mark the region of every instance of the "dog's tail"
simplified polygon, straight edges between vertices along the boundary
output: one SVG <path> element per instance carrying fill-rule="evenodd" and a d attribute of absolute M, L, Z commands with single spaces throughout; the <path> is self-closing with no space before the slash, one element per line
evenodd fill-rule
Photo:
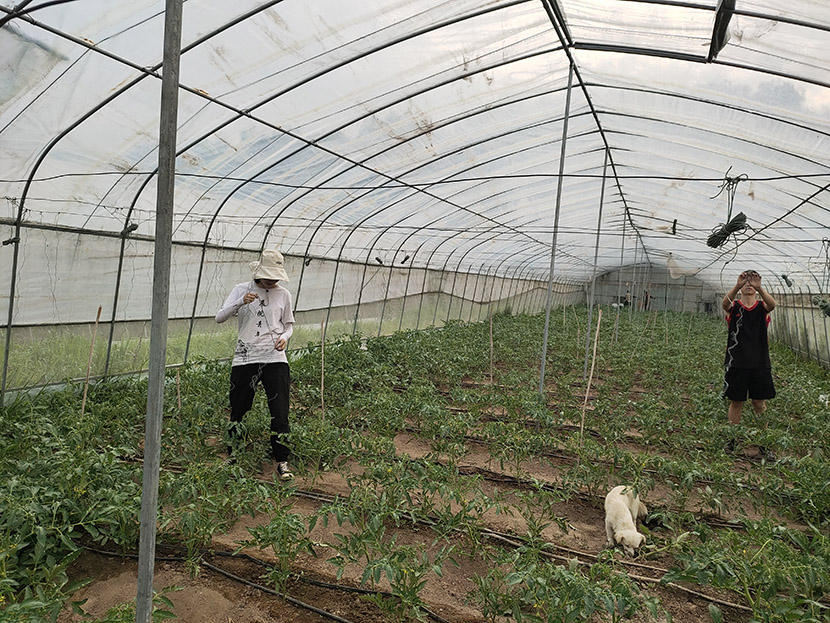
<path fill-rule="evenodd" d="M 641 501 L 638 500 L 638 518 L 643 518 L 647 516 L 648 512 L 646 505 Z"/>

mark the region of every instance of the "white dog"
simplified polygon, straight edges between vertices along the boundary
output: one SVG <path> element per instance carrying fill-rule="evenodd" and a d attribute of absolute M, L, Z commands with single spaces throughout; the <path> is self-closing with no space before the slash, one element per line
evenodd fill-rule
<path fill-rule="evenodd" d="M 605 498 L 605 524 L 608 546 L 612 547 L 616 544 L 622 545 L 626 554 L 632 557 L 645 540 L 645 536 L 637 531 L 636 526 L 638 519 L 646 516 L 648 511 L 646 507 L 639 499 L 633 489 L 624 485 L 620 485 L 612 489 Z"/>

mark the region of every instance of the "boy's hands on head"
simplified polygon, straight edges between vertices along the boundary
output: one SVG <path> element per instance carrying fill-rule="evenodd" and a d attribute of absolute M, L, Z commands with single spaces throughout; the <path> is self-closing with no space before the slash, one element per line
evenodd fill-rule
<path fill-rule="evenodd" d="M 738 278 L 737 284 L 739 288 L 742 288 L 743 286 L 748 284 L 752 286 L 757 289 L 761 286 L 761 276 L 757 271 L 753 270 L 748 270 L 741 273 Z"/>

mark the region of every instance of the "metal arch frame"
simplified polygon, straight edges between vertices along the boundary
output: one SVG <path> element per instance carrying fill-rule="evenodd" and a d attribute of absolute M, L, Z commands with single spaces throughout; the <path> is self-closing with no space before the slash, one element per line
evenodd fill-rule
<path fill-rule="evenodd" d="M 508 282 L 507 294 L 504 300 L 510 301 L 513 298 L 519 296 L 518 290 L 519 288 L 518 283 L 525 272 L 533 269 L 532 264 L 538 256 L 535 254 L 528 253 L 525 259 L 519 259 L 523 254 L 514 254 L 513 259 L 520 260 L 513 263 L 510 273 L 506 278 Z M 514 307 L 512 311 L 516 314 L 518 308 Z M 501 298 L 502 291 L 499 293 Z M 514 292 L 514 286 L 517 291 Z"/>
<path fill-rule="evenodd" d="M 564 19 L 560 16 L 556 0 L 541 0 L 544 8 L 547 12 L 553 28 L 565 50 L 574 74 L 577 78 L 585 100 L 590 108 L 603 142 L 608 152 L 614 178 L 618 189 L 618 193 L 623 203 L 623 209 L 636 236 L 640 239 L 640 233 L 630 214 L 625 194 L 622 189 L 613 158 L 610 145 L 608 143 L 606 135 L 585 83 L 582 77 L 566 39 L 568 32 Z"/>
<path fill-rule="evenodd" d="M 625 195 L 621 193 L 621 197 L 625 198 Z M 11 327 L 11 321 L 9 324 L 9 330 Z M 564 22 L 562 25 L 562 26 L 564 30 Z M 17 263 L 15 260 L 15 267 Z M 5 372 L 5 365 L 4 367 L 4 374 Z M 17 244 L 15 248 L 16 250 L 17 248 Z M 771 73 L 769 72 L 764 72 L 767 73 Z M 7 351 L 8 353 L 8 349 L 7 347 Z M 644 249 L 645 251 L 645 246 Z M 633 223 L 632 224 L 633 226 Z M 16 270 L 15 271 L 16 273 Z M 12 298 L 13 300 L 13 297 Z M 5 382 L 5 379 L 4 380 Z"/>
<path fill-rule="evenodd" d="M 716 137 L 725 138 L 757 147 L 775 153 L 785 154 L 801 161 L 811 164 L 826 166 L 824 162 L 810 159 L 800 154 L 794 154 L 789 151 L 781 149 L 736 135 L 731 135 L 711 129 L 666 120 L 655 117 L 610 111 L 602 111 L 603 115 L 609 117 L 631 118 L 657 125 L 666 124 L 695 131 L 705 135 L 712 135 Z M 636 135 L 651 140 L 652 136 L 638 132 Z M 804 178 L 803 182 L 817 187 L 820 185 Z M 681 143 L 666 139 L 665 143 L 677 145 Z M 821 132 L 817 130 L 815 133 L 830 136 L 830 133 Z M 713 150 L 709 150 L 713 153 L 720 153 Z"/>
<path fill-rule="evenodd" d="M 520 257 L 530 251 L 528 247 L 510 255 L 505 256 L 504 262 L 511 259 L 515 259 L 518 257 Z M 504 286 L 508 279 L 512 279 L 512 277 L 509 278 L 503 275 L 501 286 L 499 292 L 499 296 L 497 300 L 504 300 L 503 293 L 504 295 Z M 508 288 L 508 292 L 506 298 L 509 299 L 511 286 L 509 284 Z M 500 269 L 501 265 L 500 263 L 499 267 Z"/>
<path fill-rule="evenodd" d="M 309 237 L 304 256 L 308 256 L 312 242 L 317 233 L 329 218 L 352 203 L 361 199 L 377 189 L 373 188 L 360 195 L 350 199 L 345 203 L 332 210 L 322 219 L 317 224 L 311 236 Z M 443 198 L 439 198 L 439 201 L 452 205 L 462 211 L 469 212 L 484 221 L 488 221 L 495 222 L 497 227 L 503 227 L 507 230 L 513 231 L 519 235 L 527 235 L 513 227 L 497 222 L 493 218 L 474 212 L 463 206 L 458 205 Z M 455 150 L 442 155 L 429 161 L 419 164 L 415 167 L 399 174 L 398 176 L 408 175 L 419 168 L 430 165 L 445 157 L 462 151 L 477 143 L 470 143 Z M 407 199 L 410 195 L 408 195 L 390 204 L 385 205 L 374 213 L 365 217 L 351 226 L 351 230 L 348 235 L 350 237 L 355 230 L 367 220 L 388 209 L 400 201 Z M 528 126 L 490 137 L 481 140 L 480 143 L 500 138 L 514 132 L 519 132 L 533 126 Z M 556 89 L 506 103 L 501 105 L 507 106 L 526 99 L 544 96 L 557 91 Z M 466 120 L 475 115 L 487 111 L 482 111 L 477 109 L 470 114 L 451 121 L 444 125 Z M 417 192 L 425 193 L 432 197 L 433 195 L 425 190 L 411 185 L 406 185 Z M 370 159 L 398 146 L 398 143 L 372 155 Z M 420 136 L 419 134 L 408 138 L 400 143 L 405 143 Z M 512 154 L 504 154 L 487 162 L 490 162 L 510 155 Z M 347 172 L 344 171 L 330 177 L 328 181 Z M 301 285 L 304 272 L 304 265 L 301 269 L 300 283 Z M 342 247 L 337 259 L 338 263 L 342 258 L 342 253 L 343 247 Z M 296 298 L 298 302 L 300 298 L 300 287 L 298 287 L 298 292 Z M 276 220 L 268 228 L 273 227 Z M 546 121 L 539 124 L 548 123 L 551 121 Z M 300 198 L 295 198 L 292 202 L 297 200 Z M 448 180 L 453 176 L 448 176 Z M 336 272 L 334 278 L 336 281 Z M 430 131 L 434 131 L 433 127 Z"/>
<path fill-rule="evenodd" d="M 738 243 L 735 248 L 719 253 L 717 257 L 699 270 L 702 271 L 711 266 L 726 255 L 733 252 L 736 248 L 753 239 L 759 234 L 766 229 L 790 215 L 806 204 L 810 203 L 812 199 L 824 192 L 830 191 L 830 182 L 819 189 L 811 195 L 783 214 L 769 223 L 758 229 L 753 231 L 753 233 Z"/>
<path fill-rule="evenodd" d="M 470 310 L 467 321 L 468 323 L 472 322 L 473 305 L 475 300 L 476 293 L 478 289 L 478 285 L 481 275 L 481 273 L 484 268 L 486 264 L 482 262 L 482 263 L 476 275 L 476 277 L 471 295 L 470 304 Z M 467 283 L 465 280 L 465 287 L 464 291 L 462 295 L 462 301 L 466 299 Z M 462 307 L 460 317 L 463 316 L 463 302 Z M 488 270 L 489 272 L 489 265 Z"/>
<path fill-rule="evenodd" d="M 317 142 L 326 138 L 385 109 L 390 108 L 406 101 L 411 98 L 458 81 L 480 72 L 522 61 L 531 58 L 555 52 L 562 48 L 553 48 L 527 54 L 501 62 L 489 65 L 473 72 L 466 73 L 463 75 L 457 75 L 406 96 L 393 101 L 385 105 L 370 111 L 339 126 L 317 138 L 307 144 L 297 148 L 291 153 L 284 156 L 239 184 L 230 193 L 220 204 L 211 220 L 205 235 L 199 273 L 197 280 L 193 309 L 185 352 L 185 361 L 187 358 L 195 315 L 195 311 L 198 304 L 198 298 L 200 290 L 205 250 L 212 227 L 221 210 L 233 194 L 273 167 L 285 162 L 292 157 L 310 147 L 315 146 Z M 314 189 L 309 189 L 298 196 L 291 199 L 283 206 L 279 210 L 266 230 L 260 245 L 260 252 L 266 246 L 267 239 L 280 216 L 289 208 L 297 202 L 315 190 L 321 185 L 330 181 L 360 165 L 356 163 L 355 167 L 341 171 L 331 175 Z M 335 210 L 328 215 L 320 222 L 320 226 L 331 216 L 350 203 L 346 203 Z M 310 249 L 311 241 L 319 229 L 319 225 L 311 237 L 303 257 L 308 257 Z M 305 265 L 302 265 L 298 288 L 301 288 Z M 386 151 L 382 150 L 369 158 L 374 157 Z M 296 304 L 299 300 L 300 289 L 298 289 Z M 408 140 L 421 136 L 419 134 L 407 139 Z M 435 161 L 434 160 L 419 166 L 425 166 Z M 532 125 L 515 131 L 523 131 Z M 460 151 L 469 147 L 469 145 L 457 150 Z M 459 120 L 468 118 L 462 116 Z M 494 138 L 490 136 L 487 140 L 491 140 Z M 413 190 L 419 190 L 412 185 Z M 448 154 L 444 154 L 440 157 L 444 157 Z M 370 190 L 363 195 L 369 194 Z M 403 175 L 410 173 L 410 170 Z M 555 91 L 545 93 L 545 94 L 555 92 Z"/>
<path fill-rule="evenodd" d="M 416 329 L 420 327 L 420 321 L 426 284 L 426 276 L 429 269 L 425 269 L 424 276 L 422 282 L 418 313 L 416 323 Z M 505 253 L 505 258 L 494 268 L 494 279 L 493 284 L 495 284 L 495 279 L 502 265 L 508 260 L 515 257 L 517 252 L 509 253 L 510 254 Z M 521 252 L 536 246 L 534 242 L 526 242 L 521 248 Z M 505 278 L 507 277 L 501 276 L 502 282 L 502 290 Z M 438 247 L 437 247 L 431 252 L 430 257 L 434 254 Z M 437 297 L 440 297 L 440 285 L 437 293 Z M 492 303 L 492 287 L 491 289 L 490 299 Z M 433 327 L 435 322 L 435 316 L 434 314 L 433 323 Z M 436 299 L 436 311 L 437 309 L 437 304 L 438 298 Z M 441 277 L 443 280 L 443 272 L 441 272 Z"/>
<path fill-rule="evenodd" d="M 177 156 L 223 127 L 243 117 L 247 117 L 302 142 L 309 142 L 291 132 L 254 117 L 251 112 L 288 91 L 349 63 L 401 42 L 442 27 L 491 12 L 512 7 L 531 0 L 515 0 L 502 5 L 489 8 L 413 32 L 385 43 L 381 46 L 335 64 L 309 77 L 245 110 L 239 110 L 205 94 L 197 89 L 186 87 L 180 83 L 179 87 L 232 111 L 238 115 L 212 129 L 208 135 L 177 152 Z M 76 38 L 28 18 L 29 22 L 88 49 L 102 54 L 142 72 L 140 76 L 109 96 L 55 137 L 41 153 L 26 183 L 19 207 L 15 238 L 19 239 L 20 224 L 26 197 L 36 171 L 54 146 L 68 134 L 108 104 L 148 76 L 160 77 L 156 72 L 163 64 L 158 64 L 151 69 L 142 68 L 120 57 L 97 48 L 90 43 Z M 181 53 L 185 53 L 240 22 L 282 1 L 271 0 L 265 4 L 240 16 L 182 48 Z M 19 244 L 15 244 L 13 273 L 10 296 L 9 323 L 10 327 L 16 281 L 16 270 Z M 5 390 L 10 331 L 8 331 L 3 372 L 2 396 Z M 126 230 L 137 198 L 155 173 L 150 174 L 134 199 L 125 222 Z M 116 292 L 108 346 L 107 367 L 109 363 L 109 351 L 111 346 L 115 312 L 117 308 L 117 296 Z M 123 262 L 123 247 L 119 262 L 117 291 L 120 287 L 120 273 Z M 351 160 L 320 146 L 315 146 L 345 161 Z"/>
<path fill-rule="evenodd" d="M 367 263 L 368 263 L 374 249 L 374 245 L 391 229 L 407 219 L 409 214 L 396 222 L 390 225 L 376 236 L 369 248 L 367 255 Z M 398 250 L 402 249 L 408 240 L 418 232 L 443 219 L 446 216 L 440 216 L 424 225 L 419 229 L 413 231 L 405 237 L 403 241 L 396 243 Z M 433 250 L 427 262 L 427 269 L 434 253 L 440 245 L 458 235 L 465 232 L 459 231 L 445 239 L 437 246 Z M 424 240 L 412 254 L 413 257 L 418 254 L 423 246 L 428 241 Z M 355 330 L 357 325 L 357 321 L 360 305 L 360 296 L 358 299 L 358 308 L 355 312 Z M 482 235 L 491 232 L 499 226 L 495 226 L 476 235 Z M 409 278 L 413 264 L 410 261 L 410 270 L 407 275 L 407 283 L 406 288 L 409 289 Z M 401 321 L 402 323 L 405 305 L 401 310 Z M 507 156 L 503 155 L 493 159 L 493 161 Z M 394 266 L 390 266 L 390 275 L 389 279 L 391 282 L 391 271 Z M 470 188 L 465 188 L 458 192 L 465 192 Z M 493 239 L 492 237 L 482 242 L 488 242 Z M 384 209 L 391 207 L 394 203 L 384 207 Z M 381 310 L 381 322 L 383 317 L 383 310 Z M 387 282 L 387 294 L 388 292 L 389 282 Z M 361 287 L 360 293 L 362 294 L 363 288 Z M 446 270 L 446 262 L 443 269 Z M 364 280 L 365 278 L 365 267 L 364 269 Z M 493 196 L 488 196 L 489 200 Z M 385 307 L 385 299 L 384 304 Z"/>
<path fill-rule="evenodd" d="M 490 277 L 490 270 L 492 267 L 492 265 L 488 265 L 487 270 L 485 274 L 485 278 L 484 283 L 482 286 L 482 294 L 481 301 L 482 301 L 479 305 L 479 311 L 476 322 L 481 322 L 481 318 L 484 307 L 485 296 L 484 296 L 487 285 L 487 281 Z M 472 307 L 470 317 L 468 321 L 472 323 Z M 490 303 L 488 300 L 488 307 Z M 477 290 L 477 283 L 476 288 Z"/>
<path fill-rule="evenodd" d="M 448 152 L 420 166 L 427 166 L 433 164 L 443 158 L 463 151 L 471 146 L 504 137 L 515 132 L 520 132 L 525 130 L 530 127 L 539 127 L 558 120 L 543 121 L 533 126 L 526 126 L 520 129 L 507 132 L 495 136 L 489 137 L 478 142 L 469 144 L 451 152 Z M 462 173 L 506 157 L 511 157 L 523 151 L 537 148 L 540 144 L 528 148 L 503 154 L 489 160 L 477 163 L 467 169 L 462 169 L 445 178 L 434 183 L 438 184 L 444 181 L 449 180 Z M 367 253 L 367 262 L 371 259 L 371 255 L 377 242 L 392 229 L 412 216 L 408 215 L 386 227 L 372 242 Z M 447 215 L 444 215 L 429 222 L 405 236 L 403 240 L 395 243 L 398 247 L 402 248 L 406 244 L 408 240 L 418 232 L 442 220 Z M 385 206 L 384 210 L 392 207 L 398 203 L 407 199 L 408 196 L 397 200 Z M 358 303 L 358 308 L 355 315 L 356 319 L 361 301 L 359 296 Z M 465 192 L 474 186 L 462 189 L 460 192 Z M 424 243 L 413 254 L 414 257 Z M 482 184 L 487 182 L 487 180 L 482 180 Z M 510 190 L 505 190 L 504 193 L 510 192 Z M 492 200 L 492 195 L 487 198 Z"/>
<path fill-rule="evenodd" d="M 19 239 L 26 199 L 35 175 L 51 151 L 60 141 L 106 106 L 149 76 L 161 79 L 157 72 L 164 63 L 158 63 L 150 68 L 141 67 L 123 58 L 96 47 L 91 43 L 67 34 L 31 19 L 27 18 L 30 23 L 89 50 L 96 52 L 139 71 L 142 74 L 105 98 L 55 136 L 39 154 L 25 183 L 18 208 L 18 215 L 15 221 L 15 237 L 18 241 L 14 246 L 12 272 L 10 288 L 8 329 L 6 335 L 2 381 L 0 388 L 0 405 L 2 405 L 6 389 L 8 359 L 9 353 L 19 251 Z M 180 53 L 183 54 L 256 13 L 249 11 L 181 49 Z M 263 5 L 257 8 L 256 12 L 266 9 L 284 0 L 270 0 Z M 108 367 L 114 321 L 113 315 L 108 343 L 107 363 Z M 119 283 L 123 262 L 123 244 L 122 240 L 122 250 L 119 262 L 118 275 Z M 124 228 L 129 224 L 129 215 Z M 114 315 L 116 305 L 112 308 Z"/>
<path fill-rule="evenodd" d="M 363 223 L 395 205 L 395 203 L 385 205 L 372 213 L 365 215 L 363 219 L 352 225 L 349 232 L 341 245 L 336 259 L 335 272 L 332 281 L 332 287 L 328 306 L 326 323 L 330 317 L 330 307 L 333 300 L 334 294 L 336 287 L 337 274 L 340 262 L 347 243 L 353 233 L 355 233 Z M 306 255 L 313 241 L 314 236 L 319 230 L 327 219 L 338 211 L 351 203 L 351 201 L 346 204 L 339 207 L 331 213 L 322 221 L 318 225 L 314 233 L 309 239 L 306 251 Z M 514 229 L 505 226 L 497 221 L 493 228 L 504 228 L 509 231 Z M 518 231 L 513 231 L 514 234 L 522 236 L 530 237 Z M 300 282 L 302 282 L 303 266 L 301 272 Z M 446 217 L 445 214 L 434 222 Z M 493 221 L 493 219 L 487 218 L 483 220 Z M 299 301 L 299 287 L 297 298 Z M 450 237 L 451 238 L 459 234 L 457 233 Z M 374 241 L 371 247 L 374 248 Z M 375 242 L 379 237 L 377 235 Z M 364 270 L 364 279 L 365 277 L 365 268 Z M 361 197 L 353 199 L 356 200 Z M 363 288 L 361 286 L 361 293 Z"/>
<path fill-rule="evenodd" d="M 675 93 L 641 87 L 613 85 L 604 84 L 599 82 L 586 82 L 586 87 L 593 89 L 604 89 L 653 95 L 692 102 L 739 112 L 754 117 L 758 117 L 784 125 L 791 126 L 808 131 L 812 131 L 825 136 L 830 134 L 817 128 L 811 128 L 792 119 L 780 118 L 761 111 L 746 108 L 726 102 L 721 102 L 703 97 L 699 97 L 683 93 Z M 625 175 L 620 177 L 625 180 Z"/>
<path fill-rule="evenodd" d="M 399 181 L 397 177 L 392 177 L 369 168 L 362 162 L 358 162 L 321 147 L 317 142 L 336 133 L 348 126 L 372 115 L 381 110 L 398 104 L 414 96 L 448 84 L 479 72 L 471 72 L 462 76 L 457 76 L 409 95 L 405 98 L 401 98 L 349 122 L 312 141 L 300 138 L 285 130 L 259 120 L 258 121 L 278 131 L 282 134 L 300 140 L 306 144 L 274 163 L 265 168 L 249 179 L 240 183 L 230 194 L 225 197 L 214 214 L 205 235 L 205 239 L 203 244 L 193 308 L 191 316 L 185 353 L 186 360 L 195 317 L 195 310 L 198 304 L 198 299 L 203 271 L 204 257 L 208 239 L 213 225 L 220 211 L 233 194 L 274 166 L 287 160 L 308 147 L 314 147 L 322 150 L 338 158 L 338 162 L 350 162 L 354 165 L 345 171 L 358 167 L 365 168 L 383 177 L 387 177 L 391 180 Z M 443 22 L 438 25 L 419 31 L 385 44 L 377 49 L 364 53 L 328 68 L 295 84 L 290 87 L 270 96 L 252 107 L 244 111 L 239 111 L 239 116 L 220 125 L 206 134 L 179 150 L 179 154 L 184 153 L 195 145 L 211 136 L 220 129 L 244 116 L 253 118 L 249 113 L 253 110 L 308 82 L 340 67 L 373 53 L 424 33 L 439 29 L 445 26 L 477 17 L 502 8 L 507 8 L 530 0 L 518 0 L 512 3 L 498 7 L 494 7 L 455 19 Z M 266 230 L 260 245 L 260 251 L 264 248 L 271 230 L 279 217 L 292 205 L 297 201 L 313 191 L 308 189 L 304 194 L 294 198 L 287 204 L 281 208 L 279 213 Z M 559 51 L 555 48 L 551 50 L 546 50 L 521 56 L 506 62 L 489 66 L 479 71 L 481 71 L 523 60 L 539 55 Z M 141 193 L 146 186 L 146 182 L 139 190 L 131 205 L 130 214 Z M 299 301 L 299 296 L 305 264 L 303 264 L 299 281 L 297 298 Z M 345 170 L 329 177 L 326 182 L 343 174 Z M 419 189 L 404 182 L 399 182 L 405 186 L 411 186 L 415 191 Z M 383 151 L 374 154 L 370 158 L 380 155 Z M 309 245 L 304 256 L 308 256 Z M 109 362 L 109 350 L 108 352 L 107 362 Z M 115 304 L 113 312 L 115 315 Z M 466 116 L 459 119 L 466 119 Z M 314 231 L 319 231 L 319 227 Z"/>
<path fill-rule="evenodd" d="M 516 291 L 512 296 L 516 296 L 516 309 L 515 313 L 522 313 L 520 312 L 522 302 L 521 297 L 525 295 L 527 290 L 520 292 L 520 284 L 527 282 L 529 276 L 535 269 L 533 263 L 537 258 L 534 256 L 529 256 L 527 259 L 517 265 L 516 270 L 512 278 L 513 284 L 515 284 Z M 510 296 L 510 288 L 508 291 L 508 299 Z"/>
<path fill-rule="evenodd" d="M 454 270 L 450 271 L 453 273 L 453 279 L 449 294 L 450 298 L 450 302 L 447 312 L 447 322 L 451 316 L 452 300 L 454 295 L 456 278 L 463 262 L 467 255 L 475 249 L 483 244 L 491 242 L 494 237 L 476 241 L 475 238 L 490 232 L 489 231 L 481 232 L 474 237 L 464 242 L 476 242 L 472 246 L 467 249 L 459 259 Z M 446 272 L 450 260 L 455 253 L 461 247 L 455 247 L 447 256 L 444 266 L 442 270 L 442 274 Z M 459 313 L 459 320 L 463 312 L 463 303 L 462 309 Z M 538 256 L 532 255 L 530 259 L 534 259 Z M 449 240 L 452 238 L 446 238 L 442 243 Z M 544 243 L 539 242 L 539 245 L 544 246 Z M 435 315 L 432 323 L 435 324 Z M 466 290 L 466 280 L 465 282 L 465 292 Z M 435 310 L 437 314 L 437 304 Z M 437 245 L 435 251 L 439 248 Z M 465 275 L 469 275 L 468 271 Z"/>
<path fill-rule="evenodd" d="M 607 150 L 605 153 L 599 202 L 594 259 L 594 264 L 591 283 L 590 297 L 588 303 L 588 327 L 586 333 L 586 341 L 583 374 L 583 379 L 587 379 L 588 369 L 588 363 L 590 344 L 590 337 L 592 326 L 592 322 L 593 306 L 595 298 L 596 272 L 597 266 L 602 225 L 602 219 L 605 194 L 607 165 L 609 156 Z"/>
<path fill-rule="evenodd" d="M 333 135 L 382 111 L 396 106 L 413 98 L 483 72 L 509 65 L 536 57 L 554 53 L 561 50 L 560 46 L 526 54 L 501 62 L 490 64 L 474 71 L 466 72 L 462 75 L 456 75 L 422 89 L 415 91 L 381 106 L 373 109 L 360 116 L 353 118 L 337 127 L 330 130 L 294 150 L 294 151 L 282 157 L 276 162 L 261 170 L 256 174 L 247 178 L 246 182 L 252 182 L 271 168 L 286 161 L 310 147 L 315 147 L 317 143 Z M 275 221 L 289 205 L 285 206 L 274 219 Z M 308 189 L 306 194 L 320 187 L 319 183 L 316 188 Z M 324 182 L 334 179 L 335 175 Z M 189 209 L 183 216 L 190 214 Z"/>
<path fill-rule="evenodd" d="M 442 291 L 443 279 L 451 254 L 450 252 L 445 260 L 444 264 L 440 272 L 440 279 L 438 289 L 436 292 L 436 302 L 433 315 L 432 324 L 428 326 L 434 326 L 436 322 L 438 305 L 440 301 L 440 296 Z M 433 248 L 428 259 L 427 265 L 431 265 L 434 256 L 438 249 L 457 235 L 460 235 L 461 232 L 457 232 L 456 234 L 443 240 Z M 423 302 L 423 294 L 425 290 L 426 272 L 425 272 L 421 290 L 422 290 L 422 296 L 419 304 L 418 321 L 418 326 L 420 326 L 420 318 Z M 528 249 L 537 245 L 528 241 L 527 246 Z M 490 241 L 488 240 L 480 241 L 476 244 L 483 244 Z M 508 258 L 515 257 L 515 252 L 507 256 Z"/>
<path fill-rule="evenodd" d="M 390 188 L 383 186 L 371 188 L 361 195 L 350 199 L 345 203 L 333 210 L 328 214 L 318 223 L 309 239 L 304 256 L 308 255 L 310 248 L 311 242 L 326 221 L 340 210 L 346 207 L 356 201 L 379 189 Z M 493 221 L 493 219 L 485 215 L 474 212 L 468 209 L 463 206 L 452 203 L 441 197 L 436 196 L 419 187 L 409 184 L 404 184 L 404 186 L 408 187 L 415 191 L 435 198 L 440 202 L 447 203 L 460 210 L 469 212 L 484 221 Z M 471 143 L 460 148 L 454 152 L 449 152 L 448 154 L 444 154 L 427 162 L 421 163 L 411 169 L 403 172 L 394 177 L 382 174 L 385 177 L 390 178 L 390 181 L 397 181 L 397 177 L 408 175 L 421 167 L 430 165 L 444 157 L 468 148 L 477 143 Z M 401 142 L 383 149 L 383 150 L 372 155 L 366 160 L 373 158 L 399 146 L 400 144 L 404 144 L 409 141 L 421 136 L 421 134 L 417 134 L 412 136 Z M 490 111 L 477 109 L 470 114 L 453 120 L 447 124 L 464 121 L 475 115 Z M 544 96 L 556 91 L 547 92 L 523 98 L 503 104 L 504 107 L 526 99 Z M 508 225 L 497 223 L 498 225 L 516 231 L 519 235 L 524 235 L 523 233 Z M 326 182 L 338 176 L 343 174 L 349 170 L 348 169 L 331 176 Z M 509 133 L 505 133 L 482 140 L 491 140 L 501 137 Z M 511 132 L 518 132 L 527 128 L 520 128 L 515 130 L 511 130 Z M 276 221 L 276 218 L 269 227 L 269 231 Z M 380 209 L 382 210 L 386 210 L 389 206 L 387 205 Z M 299 299 L 299 293 L 298 291 L 297 299 Z M 430 131 L 434 131 L 433 127 Z M 300 198 L 296 198 L 292 202 Z M 307 228 L 311 226 L 308 224 Z"/>

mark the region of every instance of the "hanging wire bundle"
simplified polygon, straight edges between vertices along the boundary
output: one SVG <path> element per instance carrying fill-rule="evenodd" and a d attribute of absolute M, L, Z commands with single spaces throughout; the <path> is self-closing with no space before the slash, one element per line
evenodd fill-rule
<path fill-rule="evenodd" d="M 788 287 L 792 288 L 793 283 L 787 274 L 782 274 L 781 277 Z"/>
<path fill-rule="evenodd" d="M 738 185 L 741 181 L 745 181 L 749 178 L 744 174 L 732 178 L 728 177 L 731 167 L 726 173 L 718 193 L 711 198 L 714 199 L 726 190 L 727 194 L 728 207 L 726 223 L 718 226 L 707 239 L 707 245 L 713 248 L 717 248 L 724 244 L 732 235 L 736 235 L 745 231 L 747 227 L 746 218 L 743 212 L 740 212 L 732 219 L 732 211 L 734 202 L 734 198 Z"/>
<path fill-rule="evenodd" d="M 728 240 L 731 235 L 741 233 L 746 230 L 747 226 L 746 221 L 746 217 L 743 212 L 739 212 L 736 216 L 725 224 L 718 227 L 710 235 L 707 240 L 707 245 L 713 248 L 718 248 Z"/>
<path fill-rule="evenodd" d="M 816 305 L 825 316 L 830 317 L 830 301 L 823 297 L 816 295 L 811 298 L 814 305 Z"/>

